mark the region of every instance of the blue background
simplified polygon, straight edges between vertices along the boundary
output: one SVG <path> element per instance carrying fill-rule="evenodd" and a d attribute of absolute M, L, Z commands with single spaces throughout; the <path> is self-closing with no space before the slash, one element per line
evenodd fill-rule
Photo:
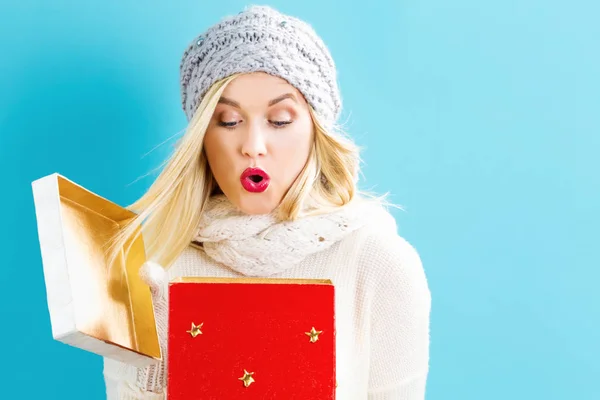
<path fill-rule="evenodd" d="M 347 129 L 365 149 L 362 187 L 390 193 L 407 211 L 395 211 L 401 233 L 415 245 L 422 256 L 433 295 L 431 363 L 427 398 L 431 400 L 560 399 L 600 399 L 600 310 L 598 232 L 600 221 L 600 54 L 598 50 L 600 3 L 593 1 L 507 0 L 500 2 L 469 0 L 373 1 L 349 6 L 346 1 L 306 1 L 295 3 L 281 0 L 268 3 L 310 22 L 327 42 L 338 65 Z M 128 204 L 145 191 L 153 176 L 136 180 L 158 166 L 174 144 L 170 138 L 186 127 L 180 106 L 178 66 L 182 50 L 194 36 L 225 15 L 238 13 L 246 3 L 239 1 L 21 1 L 0 4 L 0 156 L 2 225 L 1 240 L 0 341 L 4 358 L 0 375 L 2 398 L 104 399 L 101 358 L 52 340 L 30 182 L 55 171 L 120 204 Z"/>

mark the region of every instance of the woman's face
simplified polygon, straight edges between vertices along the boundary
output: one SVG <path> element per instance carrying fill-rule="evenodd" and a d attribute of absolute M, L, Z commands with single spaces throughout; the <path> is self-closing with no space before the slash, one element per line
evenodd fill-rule
<path fill-rule="evenodd" d="M 313 124 L 306 101 L 299 91 L 281 78 L 259 72 L 239 76 L 226 87 L 216 108 L 204 139 L 204 147 L 210 168 L 220 188 L 230 201 L 242 211 L 248 214 L 260 214 L 269 213 L 277 207 L 307 162 L 313 139 Z"/>

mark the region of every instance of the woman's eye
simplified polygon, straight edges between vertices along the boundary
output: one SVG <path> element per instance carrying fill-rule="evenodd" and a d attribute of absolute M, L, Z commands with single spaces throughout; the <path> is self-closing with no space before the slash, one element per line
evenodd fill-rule
<path fill-rule="evenodd" d="M 235 125 L 239 122 L 237 121 L 219 121 L 218 125 L 223 127 L 230 128 L 235 127 Z"/>
<path fill-rule="evenodd" d="M 292 121 L 275 121 L 271 120 L 270 123 L 279 128 L 279 127 L 283 127 L 287 125 L 292 123 Z"/>

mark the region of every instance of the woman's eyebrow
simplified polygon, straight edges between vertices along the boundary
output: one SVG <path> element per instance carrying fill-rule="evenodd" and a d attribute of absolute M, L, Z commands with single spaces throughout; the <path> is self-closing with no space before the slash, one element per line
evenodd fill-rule
<path fill-rule="evenodd" d="M 235 101 L 222 96 L 221 97 L 218 102 L 219 103 L 226 104 L 234 107 L 239 109 L 240 108 L 241 108 L 239 104 Z"/>
<path fill-rule="evenodd" d="M 277 103 L 289 98 L 295 102 L 297 102 L 296 96 L 293 95 L 295 94 L 290 93 L 286 93 L 282 95 L 270 101 L 269 101 L 268 105 L 271 106 Z"/>

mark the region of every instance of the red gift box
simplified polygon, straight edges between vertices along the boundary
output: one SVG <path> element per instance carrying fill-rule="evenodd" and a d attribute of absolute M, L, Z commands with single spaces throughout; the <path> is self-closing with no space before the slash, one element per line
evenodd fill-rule
<path fill-rule="evenodd" d="M 220 399 L 335 399 L 335 335 L 334 288 L 329 280 L 194 278 L 182 278 L 169 284 L 168 385 L 168 400 Z"/>

